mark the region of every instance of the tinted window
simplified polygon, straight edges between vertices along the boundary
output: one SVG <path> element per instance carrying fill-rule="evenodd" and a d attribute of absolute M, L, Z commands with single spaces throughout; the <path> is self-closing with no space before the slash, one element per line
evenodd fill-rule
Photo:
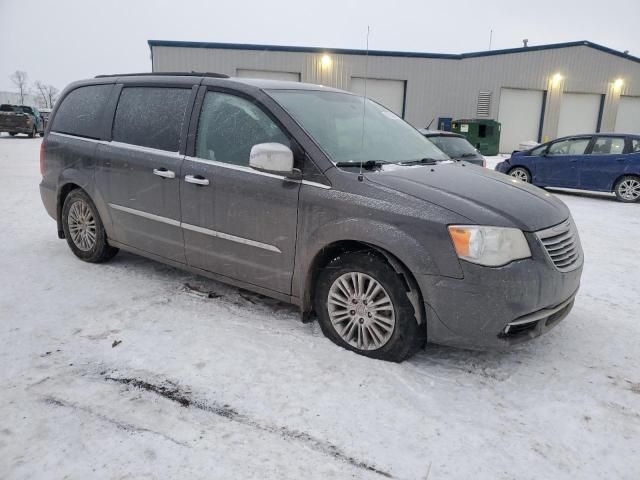
<path fill-rule="evenodd" d="M 570 139 L 557 142 L 552 144 L 549 149 L 549 155 L 583 155 L 590 141 L 590 138 L 580 138 L 578 139 Z"/>
<path fill-rule="evenodd" d="M 104 106 L 108 98 L 112 85 L 95 85 L 93 86 L 81 87 L 72 91 L 66 96 L 56 112 L 52 126 L 53 131 L 86 137 L 95 138 L 101 138 L 102 115 Z"/>
<path fill-rule="evenodd" d="M 625 145 L 625 139 L 618 137 L 600 137 L 596 139 L 591 152 L 591 155 L 598 155 L 621 154 L 623 153 Z"/>
<path fill-rule="evenodd" d="M 255 104 L 243 98 L 219 92 L 208 92 L 205 97 L 198 126 L 196 142 L 196 156 L 202 158 L 238 165 L 249 165 L 249 158 L 251 149 L 254 145 L 262 143 L 279 143 L 289 146 L 289 140 L 277 125 Z"/>
<path fill-rule="evenodd" d="M 191 93 L 191 89 L 148 87 L 128 87 L 123 89 L 117 107 L 113 127 L 113 140 L 125 143 L 175 152 L 179 150 L 180 134 L 185 117 L 186 108 Z"/>

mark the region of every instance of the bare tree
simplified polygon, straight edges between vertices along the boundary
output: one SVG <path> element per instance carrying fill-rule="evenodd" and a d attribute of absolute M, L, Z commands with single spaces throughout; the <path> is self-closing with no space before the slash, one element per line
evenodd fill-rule
<path fill-rule="evenodd" d="M 47 98 L 49 107 L 47 108 L 53 108 L 58 97 L 59 93 L 59 89 L 54 86 L 50 85 L 46 85 Z"/>
<path fill-rule="evenodd" d="M 46 91 L 46 85 L 42 82 L 40 80 L 36 80 L 34 83 L 35 88 L 36 88 L 40 95 L 42 99 L 42 104 L 44 107 L 48 107 Z"/>
<path fill-rule="evenodd" d="M 10 79 L 19 90 L 21 104 L 24 104 L 24 98 L 27 93 L 28 88 L 28 84 L 27 82 L 28 76 L 26 72 L 18 70 L 9 76 Z"/>
<path fill-rule="evenodd" d="M 45 84 L 38 80 L 34 84 L 43 100 L 43 104 L 45 108 L 53 108 L 59 92 L 57 88 L 51 85 Z"/>

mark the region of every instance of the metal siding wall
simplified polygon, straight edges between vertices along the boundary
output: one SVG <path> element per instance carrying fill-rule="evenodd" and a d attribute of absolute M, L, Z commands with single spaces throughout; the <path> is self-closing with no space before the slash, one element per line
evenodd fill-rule
<path fill-rule="evenodd" d="M 603 116 L 603 130 L 613 129 L 620 94 L 640 96 L 640 64 L 585 46 L 460 59 L 447 59 L 370 56 L 368 60 L 368 77 L 407 81 L 405 119 L 419 128 L 425 126 L 434 118 L 443 117 L 463 118 L 475 116 L 478 91 L 492 91 L 491 118 L 497 118 L 500 91 L 502 87 L 542 90 L 549 90 L 545 111 L 543 135 L 550 138 L 555 137 L 561 100 L 563 91 L 607 94 Z M 332 63 L 330 68 L 321 67 L 321 53 L 217 49 L 176 47 L 153 47 L 153 71 L 211 71 L 235 76 L 237 68 L 300 72 L 302 82 L 317 83 L 348 90 L 351 76 L 364 77 L 366 56 L 329 53 Z M 561 86 L 550 88 L 550 79 L 557 72 L 564 77 Z M 626 82 L 620 91 L 614 93 L 612 83 L 615 78 L 623 78 Z"/>

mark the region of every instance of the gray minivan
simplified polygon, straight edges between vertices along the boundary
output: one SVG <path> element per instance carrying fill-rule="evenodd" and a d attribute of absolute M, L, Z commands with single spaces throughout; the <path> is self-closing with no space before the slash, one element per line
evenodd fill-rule
<path fill-rule="evenodd" d="M 41 148 L 42 198 L 49 215 L 57 221 L 58 234 L 78 258 L 90 262 L 107 261 L 121 249 L 298 305 L 306 322 L 314 311 L 325 335 L 337 344 L 369 357 L 401 361 L 429 342 L 475 348 L 502 347 L 542 334 L 563 319 L 572 307 L 581 277 L 583 256 L 576 227 L 566 206 L 553 195 L 516 179 L 462 162 L 453 162 L 411 126 L 379 104 L 340 90 L 300 83 L 232 78 L 215 74 L 138 74 L 100 77 L 75 83 L 66 88 L 52 113 Z"/>

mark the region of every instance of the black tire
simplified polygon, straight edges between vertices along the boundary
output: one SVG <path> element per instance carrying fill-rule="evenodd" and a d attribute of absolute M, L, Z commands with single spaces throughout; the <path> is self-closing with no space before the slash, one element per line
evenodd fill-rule
<path fill-rule="evenodd" d="M 118 249 L 110 246 L 107 241 L 105 229 L 93 202 L 86 192 L 80 189 L 75 189 L 66 198 L 63 205 L 62 214 L 62 223 L 63 229 L 67 243 L 74 254 L 79 258 L 84 261 L 92 263 L 99 263 L 107 261 L 114 257 L 118 253 Z M 70 223 L 73 222 L 70 218 L 70 212 L 75 203 L 79 203 L 78 208 L 86 206 L 94 221 L 95 229 L 95 238 L 89 248 L 83 249 L 77 244 L 72 237 Z"/>
<path fill-rule="evenodd" d="M 614 192 L 618 201 L 626 203 L 634 203 L 640 201 L 640 176 L 628 175 L 620 178 L 616 183 L 614 187 Z"/>
<path fill-rule="evenodd" d="M 410 357 L 425 345 L 426 339 L 426 327 L 417 323 L 414 308 L 407 294 L 407 289 L 403 280 L 381 255 L 372 252 L 364 252 L 348 253 L 340 256 L 331 261 L 320 273 L 315 286 L 314 306 L 322 330 L 326 337 L 338 345 L 362 355 L 387 361 L 400 362 Z M 395 318 L 395 324 L 388 340 L 378 348 L 372 349 L 358 348 L 345 340 L 332 323 L 329 311 L 329 294 L 332 286 L 342 275 L 352 272 L 365 274 L 380 284 L 390 299 Z M 353 318 L 354 325 L 356 317 L 362 314 L 357 312 Z M 363 319 L 359 318 L 359 323 L 363 324 Z"/>
<path fill-rule="evenodd" d="M 522 167 L 515 167 L 508 171 L 508 175 L 513 176 L 511 177 L 517 178 L 524 182 L 529 183 L 532 181 L 531 174 L 526 168 Z"/>
<path fill-rule="evenodd" d="M 34 138 L 37 133 L 35 126 L 34 126 L 32 130 L 28 135 L 29 138 Z"/>

